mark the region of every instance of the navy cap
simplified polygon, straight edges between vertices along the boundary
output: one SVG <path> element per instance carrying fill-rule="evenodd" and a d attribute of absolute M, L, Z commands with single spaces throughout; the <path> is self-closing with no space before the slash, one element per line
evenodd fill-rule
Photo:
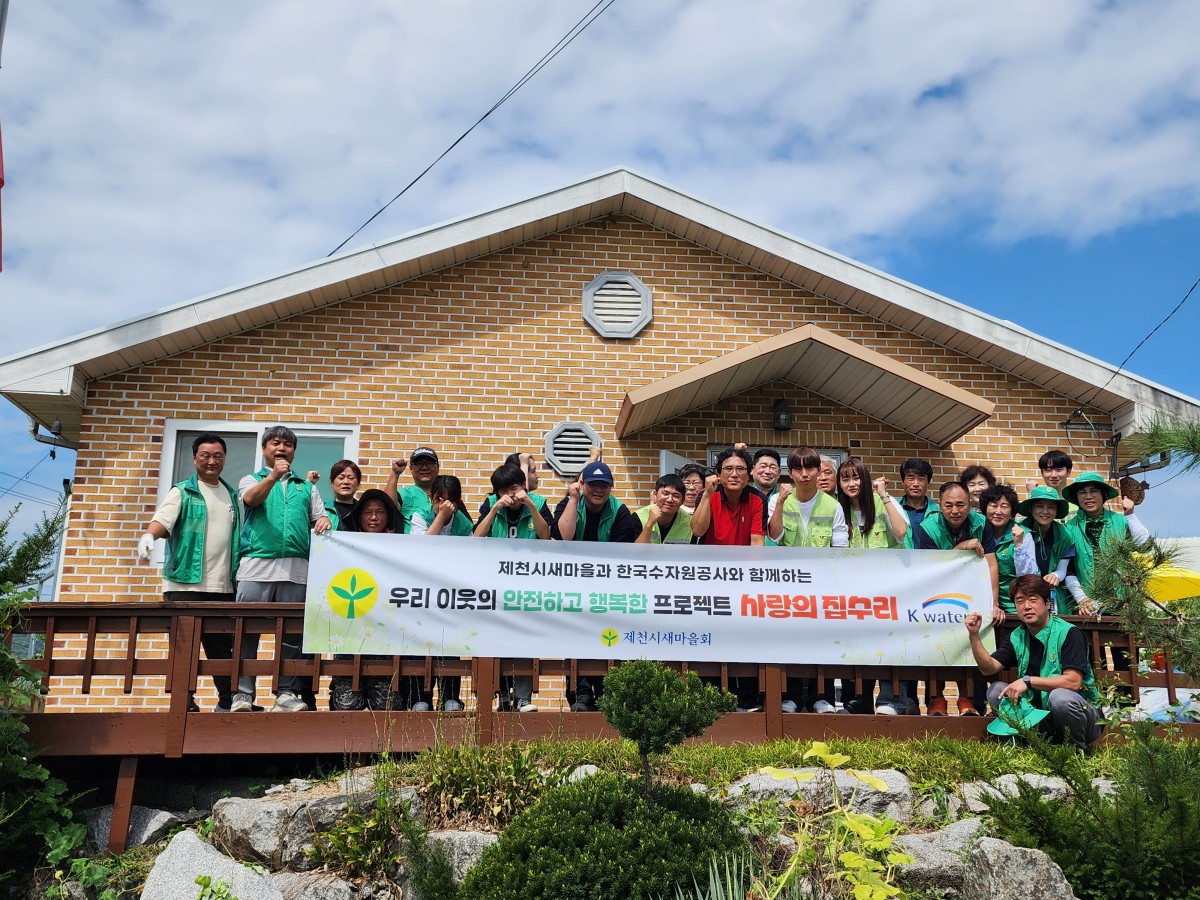
<path fill-rule="evenodd" d="M 587 483 L 602 482 L 612 486 L 614 482 L 610 468 L 604 462 L 594 462 L 586 464 L 582 474 L 582 482 Z"/>
<path fill-rule="evenodd" d="M 426 446 L 422 446 L 415 449 L 411 454 L 409 458 L 410 464 L 418 460 L 427 458 L 437 462 L 438 458 L 437 454 L 434 449 Z"/>

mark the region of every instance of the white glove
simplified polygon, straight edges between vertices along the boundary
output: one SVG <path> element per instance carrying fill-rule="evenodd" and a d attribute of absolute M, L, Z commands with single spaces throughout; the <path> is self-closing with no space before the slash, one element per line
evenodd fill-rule
<path fill-rule="evenodd" d="M 144 562 L 149 562 L 156 538 L 148 532 L 143 534 L 139 540 L 138 547 L 138 555 L 140 560 Z"/>

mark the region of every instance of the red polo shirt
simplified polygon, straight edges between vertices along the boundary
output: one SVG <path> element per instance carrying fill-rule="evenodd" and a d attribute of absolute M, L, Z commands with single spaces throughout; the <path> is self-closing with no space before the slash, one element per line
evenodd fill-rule
<path fill-rule="evenodd" d="M 742 492 L 739 502 L 734 508 L 726 504 L 723 487 L 714 492 L 710 500 L 710 523 L 702 543 L 710 545 L 751 546 L 751 535 L 764 535 L 763 522 L 763 500 L 761 494 L 747 486 Z"/>

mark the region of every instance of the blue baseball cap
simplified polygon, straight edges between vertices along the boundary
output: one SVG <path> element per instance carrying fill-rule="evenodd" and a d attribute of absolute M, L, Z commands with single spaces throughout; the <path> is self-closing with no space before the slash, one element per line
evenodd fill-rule
<path fill-rule="evenodd" d="M 603 462 L 588 463 L 585 467 L 582 474 L 582 482 L 587 483 L 601 482 L 612 486 L 614 482 L 610 468 Z"/>

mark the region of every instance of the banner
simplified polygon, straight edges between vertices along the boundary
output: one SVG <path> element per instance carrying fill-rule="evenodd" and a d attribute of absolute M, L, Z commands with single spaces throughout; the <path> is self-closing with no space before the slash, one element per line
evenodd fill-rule
<path fill-rule="evenodd" d="M 732 662 L 975 666 L 963 621 L 969 610 L 983 614 L 986 629 L 993 611 L 988 563 L 972 552 L 618 544 L 331 532 L 312 539 L 303 646 L 306 652 L 462 657 L 651 659 Z"/>

